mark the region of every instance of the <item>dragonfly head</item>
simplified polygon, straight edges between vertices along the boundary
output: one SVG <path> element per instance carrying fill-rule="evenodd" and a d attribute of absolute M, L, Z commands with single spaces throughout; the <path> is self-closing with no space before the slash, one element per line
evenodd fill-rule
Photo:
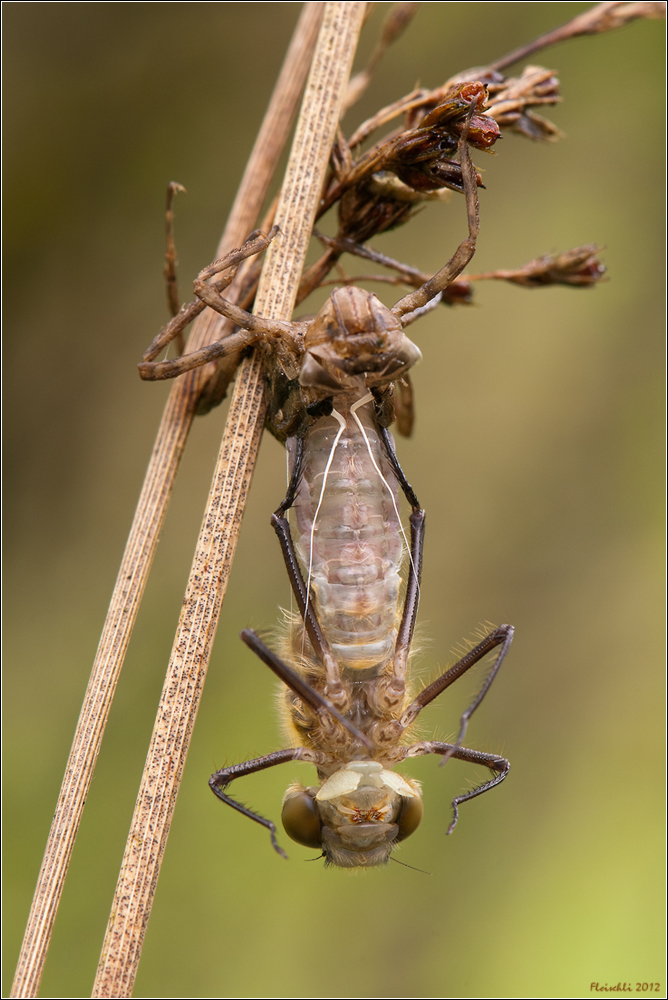
<path fill-rule="evenodd" d="M 328 863 L 344 868 L 377 866 L 388 862 L 393 847 L 416 830 L 422 817 L 423 807 L 417 784 L 408 782 L 397 773 L 383 769 L 380 763 L 373 761 L 353 761 L 332 774 L 319 789 L 307 789 L 300 785 L 292 786 L 285 795 L 282 815 L 283 825 L 289 837 L 305 846 L 322 849 Z"/>

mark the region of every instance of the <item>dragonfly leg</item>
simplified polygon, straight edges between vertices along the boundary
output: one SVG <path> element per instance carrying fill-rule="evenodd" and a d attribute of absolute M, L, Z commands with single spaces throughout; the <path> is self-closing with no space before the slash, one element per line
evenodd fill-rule
<path fill-rule="evenodd" d="M 340 708 L 347 707 L 348 697 L 341 680 L 339 668 L 323 633 L 299 565 L 287 519 L 284 515 L 294 502 L 302 473 L 304 452 L 303 440 L 298 438 L 295 460 L 286 496 L 271 518 L 271 523 L 278 537 L 289 579 L 297 605 L 311 643 L 325 669 L 328 697 Z"/>
<path fill-rule="evenodd" d="M 291 336 L 292 324 L 267 320 L 255 316 L 222 297 L 221 292 L 230 285 L 235 276 L 238 265 L 244 260 L 265 250 L 278 232 L 275 226 L 266 237 L 257 231 L 251 234 L 241 248 L 233 250 L 201 271 L 194 283 L 197 298 L 187 306 L 182 307 L 178 313 L 158 334 L 145 353 L 142 363 L 138 366 L 141 377 L 146 380 L 157 380 L 175 377 L 186 372 L 255 342 L 263 336 Z M 153 361 L 170 341 L 178 337 L 207 305 L 239 326 L 240 330 L 206 347 L 171 361 L 157 362 Z M 216 281 L 209 283 L 210 279 L 222 274 Z"/>
<path fill-rule="evenodd" d="M 492 779 L 477 786 L 468 793 L 455 797 L 452 802 L 453 812 L 453 818 L 446 832 L 449 836 L 458 822 L 458 806 L 462 803 L 480 795 L 501 783 L 508 775 L 510 768 L 510 764 L 508 760 L 500 756 L 469 749 L 452 744 L 433 741 L 424 741 L 408 747 L 406 751 L 406 758 L 434 753 L 444 756 L 444 761 L 450 757 L 476 764 L 482 764 L 489 768 L 495 775 Z"/>
<path fill-rule="evenodd" d="M 501 647 L 492 667 L 476 697 L 461 716 L 459 733 L 454 747 L 459 747 L 467 730 L 469 720 L 484 698 L 499 670 L 507 653 L 513 638 L 514 630 L 511 625 L 502 625 L 491 632 L 475 647 L 419 694 L 402 716 L 401 723 L 404 728 L 411 725 L 421 710 L 491 651 L 497 647 Z M 456 756 L 453 750 L 445 751 L 444 764 L 450 756 Z"/>
<path fill-rule="evenodd" d="M 395 411 L 397 430 L 404 437 L 411 437 L 415 418 L 414 392 L 410 375 L 407 371 L 402 377 L 396 380 L 395 385 Z"/>
<path fill-rule="evenodd" d="M 466 199 L 468 228 L 468 235 L 460 244 L 454 254 L 445 266 L 417 290 L 406 295 L 393 306 L 391 311 L 405 325 L 410 322 L 409 314 L 423 307 L 439 293 L 449 286 L 461 273 L 474 255 L 479 228 L 479 214 L 476 171 L 471 161 L 467 141 L 468 128 L 466 127 L 458 143 L 459 158 L 462 170 L 463 186 Z M 471 103 L 468 114 L 469 121 L 475 110 L 475 102 Z"/>
<path fill-rule="evenodd" d="M 410 563 L 402 617 L 397 635 L 393 665 L 393 674 L 383 685 L 375 684 L 375 690 L 368 692 L 382 711 L 396 707 L 404 697 L 408 654 L 412 639 L 417 615 L 423 550 L 425 515 L 411 486 L 406 479 L 396 456 L 389 431 L 381 426 L 380 435 L 386 455 L 395 476 L 412 510 L 410 517 Z"/>
<path fill-rule="evenodd" d="M 180 310 L 176 270 L 177 256 L 174 235 L 174 215 L 172 206 L 175 195 L 180 192 L 186 193 L 186 189 L 180 183 L 172 181 L 168 184 L 166 206 L 166 245 L 165 264 L 163 272 L 166 284 L 166 290 L 168 306 L 171 316 L 175 317 Z M 185 341 L 181 330 L 176 337 L 177 354 L 182 354 L 185 347 Z"/>
<path fill-rule="evenodd" d="M 269 832 L 273 848 L 278 854 L 287 859 L 287 855 L 278 844 L 276 838 L 276 827 L 274 823 L 228 796 L 225 791 L 228 785 L 236 778 L 263 770 L 281 763 L 298 759 L 303 752 L 301 748 L 280 750 L 259 758 L 216 771 L 209 780 L 209 786 L 218 799 L 225 803 L 266 828 Z"/>
<path fill-rule="evenodd" d="M 321 725 L 327 726 L 326 718 L 331 717 L 336 720 L 358 741 L 371 751 L 375 749 L 372 741 L 352 724 L 346 717 L 339 712 L 332 702 L 317 691 L 298 673 L 289 666 L 261 641 L 253 630 L 248 629 L 241 631 L 241 638 L 256 654 L 303 702 L 311 707 L 319 716 Z"/>

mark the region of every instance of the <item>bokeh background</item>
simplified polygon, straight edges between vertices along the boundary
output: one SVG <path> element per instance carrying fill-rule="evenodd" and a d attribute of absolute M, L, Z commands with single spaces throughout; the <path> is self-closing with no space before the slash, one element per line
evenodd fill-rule
<path fill-rule="evenodd" d="M 401 769 L 424 782 L 425 820 L 399 857 L 428 875 L 398 866 L 354 876 L 303 862 L 314 854 L 290 843 L 288 863 L 273 854 L 265 832 L 217 803 L 206 787 L 212 769 L 280 748 L 274 680 L 237 638 L 241 627 L 272 628 L 290 590 L 268 517 L 285 488 L 285 453 L 271 437 L 264 440 L 137 979 L 135 996 L 580 997 L 593 983 L 662 982 L 662 737 L 661 520 L 663 25 L 655 21 L 560 46 L 534 60 L 559 71 L 565 103 L 548 114 L 567 135 L 553 146 L 506 136 L 496 157 L 475 156 L 485 173 L 477 270 L 517 266 L 539 254 L 595 241 L 603 246 L 609 280 L 592 291 L 481 286 L 474 308 L 437 312 L 412 329 L 426 360 L 414 373 L 418 413 L 414 439 L 399 443 L 400 459 L 429 516 L 421 607 L 421 674 L 433 678 L 483 621 L 512 622 L 518 631 L 508 662 L 470 727 L 468 745 L 506 754 L 514 769 L 503 787 L 463 808 L 458 830 L 446 840 L 451 798 L 478 776 L 456 761 L 443 770 L 429 757 Z M 70 742 L 150 449 L 169 386 L 140 383 L 134 366 L 167 316 L 162 281 L 164 190 L 172 178 L 189 189 L 176 205 L 182 300 L 189 296 L 189 281 L 212 256 L 300 8 L 296 3 L 4 3 L 5 42 L 6 652 L 5 699 L 5 982 L 11 978 Z M 59 914 L 40 994 L 49 997 L 87 996 L 91 986 L 224 417 L 224 407 L 195 423 L 111 716 Z M 428 3 L 384 62 L 345 130 L 420 83 L 433 86 L 465 67 L 485 64 L 588 7 L 581 3 Z M 465 232 L 463 199 L 455 195 L 449 205 L 431 205 L 406 228 L 375 240 L 376 247 L 431 272 L 441 266 Z M 314 779 L 305 764 L 250 777 L 239 795 L 277 819 L 288 781 Z M 423 733 L 447 740 L 479 678 L 465 679 L 425 713 Z M 387 4 L 378 4 L 360 48 L 368 55 Z"/>

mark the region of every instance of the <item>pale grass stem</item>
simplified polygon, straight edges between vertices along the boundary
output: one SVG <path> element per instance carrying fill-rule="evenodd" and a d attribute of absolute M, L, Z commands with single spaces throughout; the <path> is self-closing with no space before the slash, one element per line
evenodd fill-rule
<path fill-rule="evenodd" d="M 240 368 L 193 563 L 121 870 L 93 993 L 93 997 L 128 997 L 131 993 L 185 760 L 194 723 L 264 421 L 265 407 L 261 361 L 256 355 L 245 360 Z M 275 219 L 283 234 L 268 249 L 256 300 L 257 313 L 271 319 L 290 319 L 340 113 L 353 57 L 366 6 L 364 2 L 326 3 L 322 24 Z"/>
<path fill-rule="evenodd" d="M 41 979 L 52 931 L 83 810 L 119 675 L 139 608 L 181 458 L 206 373 L 200 370 L 181 377 L 172 387 L 157 434 L 89 680 L 45 850 L 11 993 L 12 997 L 36 997 Z M 217 251 L 219 257 L 242 242 L 255 225 L 273 177 L 275 166 L 289 134 L 314 48 L 322 12 L 322 3 L 307 3 L 299 21 Z M 222 337 L 225 320 L 207 307 L 194 324 L 187 350 L 195 350 Z M 242 424 L 232 432 L 234 437 L 245 434 Z"/>

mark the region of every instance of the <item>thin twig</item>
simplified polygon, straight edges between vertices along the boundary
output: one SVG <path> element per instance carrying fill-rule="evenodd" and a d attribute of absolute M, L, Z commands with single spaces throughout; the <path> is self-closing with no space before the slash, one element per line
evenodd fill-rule
<path fill-rule="evenodd" d="M 130 997 L 198 705 L 264 420 L 265 409 L 261 360 L 255 356 L 243 362 L 239 373 L 190 576 L 116 892 L 93 993 L 94 997 Z M 366 5 L 362 2 L 327 3 L 276 218 L 284 236 L 269 248 L 256 300 L 256 311 L 272 319 L 290 319 L 317 204 L 319 199 L 357 39 Z"/>
<path fill-rule="evenodd" d="M 386 16 L 383 25 L 380 37 L 365 68 L 356 74 L 349 82 L 342 109 L 342 117 L 360 98 L 367 88 L 379 64 L 388 48 L 402 35 L 416 14 L 420 4 L 416 2 L 400 2 L 394 4 Z"/>
<path fill-rule="evenodd" d="M 114 693 L 156 547 L 182 453 L 195 412 L 204 372 L 197 372 L 179 379 L 172 388 L 163 414 L 120 568 L 82 707 L 42 863 L 13 984 L 11 997 L 36 997 L 69 863 Z M 310 61 L 322 11 L 321 3 L 308 3 L 303 11 L 216 254 L 221 256 L 240 243 L 256 223 L 279 156 L 288 136 Z M 191 350 L 220 338 L 223 318 L 207 308 L 193 328 L 189 346 Z"/>
<path fill-rule="evenodd" d="M 543 35 L 526 45 L 512 52 L 490 65 L 487 69 L 500 70 L 533 55 L 537 52 L 566 40 L 585 35 L 600 34 L 624 26 L 637 18 L 664 18 L 666 11 L 666 4 L 661 2 L 620 2 L 613 0 L 613 2 L 603 2 L 577 16 L 562 26 Z"/>

